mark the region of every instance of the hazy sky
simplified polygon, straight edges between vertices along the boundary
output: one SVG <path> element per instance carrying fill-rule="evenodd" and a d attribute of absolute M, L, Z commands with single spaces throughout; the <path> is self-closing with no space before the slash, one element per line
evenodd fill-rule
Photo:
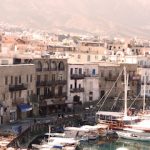
<path fill-rule="evenodd" d="M 34 27 L 48 28 L 56 26 L 62 26 L 75 28 L 76 26 L 90 30 L 94 28 L 114 28 L 116 25 L 129 27 L 131 28 L 135 27 L 143 29 L 150 29 L 150 0 L 0 0 L 0 21 L 3 21 L 16 24 L 21 24 Z"/>

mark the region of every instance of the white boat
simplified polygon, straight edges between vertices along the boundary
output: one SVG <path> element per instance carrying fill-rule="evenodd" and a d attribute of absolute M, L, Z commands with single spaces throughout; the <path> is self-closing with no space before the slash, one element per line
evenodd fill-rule
<path fill-rule="evenodd" d="M 139 130 L 128 128 L 126 128 L 122 131 L 116 131 L 116 132 L 120 138 L 122 138 L 130 140 L 145 141 L 150 141 L 150 134 L 149 133 L 145 133 L 143 130 Z"/>
<path fill-rule="evenodd" d="M 49 133 L 44 134 L 49 136 L 48 137 L 47 139 L 43 139 L 41 143 L 39 144 L 32 144 L 32 148 L 34 149 L 47 150 L 60 150 L 58 149 L 67 150 L 75 150 L 79 144 L 79 141 L 74 139 L 75 138 L 71 138 L 61 137 L 65 135 L 65 134 L 54 133 L 50 133 L 51 129 L 49 126 Z"/>
<path fill-rule="evenodd" d="M 58 150 L 56 149 L 71 150 L 69 149 L 73 150 L 71 149 L 75 150 L 76 148 L 79 144 L 80 143 L 76 140 L 72 138 L 68 138 L 54 137 L 49 137 L 46 142 L 45 140 L 40 144 L 32 144 L 32 148 L 34 149 L 47 150 Z"/>

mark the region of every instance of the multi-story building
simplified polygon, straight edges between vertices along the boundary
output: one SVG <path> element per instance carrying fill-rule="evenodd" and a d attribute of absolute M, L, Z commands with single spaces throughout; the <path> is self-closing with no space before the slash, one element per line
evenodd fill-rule
<path fill-rule="evenodd" d="M 33 61 L 36 67 L 36 95 L 38 96 L 39 102 L 39 111 L 41 115 L 47 115 L 52 113 L 65 112 L 67 108 L 66 100 L 67 98 L 67 59 L 54 59 L 46 58 L 43 58 L 39 59 L 34 59 Z"/>
<path fill-rule="evenodd" d="M 83 104 L 87 102 L 91 102 L 99 99 L 99 82 L 98 73 L 98 65 L 94 64 L 80 64 L 74 63 L 72 64 L 68 64 L 68 93 L 67 91 L 68 102 L 73 105 L 70 105 L 70 107 L 74 107 L 72 106 L 78 104 Z"/>
<path fill-rule="evenodd" d="M 121 95 L 123 91 L 122 83 L 121 78 L 121 71 L 122 71 L 120 67 L 121 66 L 113 63 L 100 62 L 102 63 L 99 63 L 99 88 L 100 98 L 106 97 L 110 98 L 113 97 L 117 97 Z M 119 77 L 120 74 L 120 79 Z M 118 92 L 119 91 L 121 92 Z"/>
<path fill-rule="evenodd" d="M 134 97 L 138 95 L 139 89 L 140 87 L 138 86 L 139 82 L 139 76 L 137 72 L 137 65 L 129 64 L 122 64 L 118 65 L 118 64 L 102 62 L 103 63 L 99 63 L 99 78 L 100 94 L 100 98 L 105 97 L 111 98 L 118 97 L 123 98 L 124 92 L 124 84 L 123 86 L 124 80 L 124 65 L 126 68 L 127 74 L 129 74 L 129 81 L 128 96 L 130 97 Z"/>
<path fill-rule="evenodd" d="M 32 116 L 32 114 L 37 113 L 33 111 L 34 107 L 32 104 L 31 98 L 35 93 L 35 66 L 32 64 L 16 64 L 18 65 L 10 64 L 6 65 L 0 65 L 0 77 L 1 75 L 0 82 L 0 110 L 1 108 L 0 114 L 1 120 L 0 118 L 1 124 L 9 122 L 11 122 L 18 119 L 22 119 L 28 116 Z"/>

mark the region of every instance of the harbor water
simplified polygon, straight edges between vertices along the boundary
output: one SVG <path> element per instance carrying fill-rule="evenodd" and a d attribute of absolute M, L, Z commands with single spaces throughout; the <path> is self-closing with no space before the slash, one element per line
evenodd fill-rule
<path fill-rule="evenodd" d="M 80 145 L 80 150 L 150 150 L 150 142 L 145 142 L 129 140 L 121 139 L 120 138 L 116 139 L 109 139 L 105 138 L 103 139 L 93 140 L 86 142 L 81 142 Z M 41 137 L 43 136 L 39 137 L 32 142 L 29 147 L 30 149 L 32 144 L 39 144 L 43 137 Z"/>

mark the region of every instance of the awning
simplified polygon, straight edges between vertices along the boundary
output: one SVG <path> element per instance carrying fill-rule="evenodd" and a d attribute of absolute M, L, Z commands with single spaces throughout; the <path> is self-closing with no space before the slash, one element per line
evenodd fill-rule
<path fill-rule="evenodd" d="M 18 106 L 21 111 L 21 112 L 25 112 L 30 111 L 32 110 L 32 106 L 28 105 L 30 104 L 23 103 L 21 104 L 18 105 Z"/>

